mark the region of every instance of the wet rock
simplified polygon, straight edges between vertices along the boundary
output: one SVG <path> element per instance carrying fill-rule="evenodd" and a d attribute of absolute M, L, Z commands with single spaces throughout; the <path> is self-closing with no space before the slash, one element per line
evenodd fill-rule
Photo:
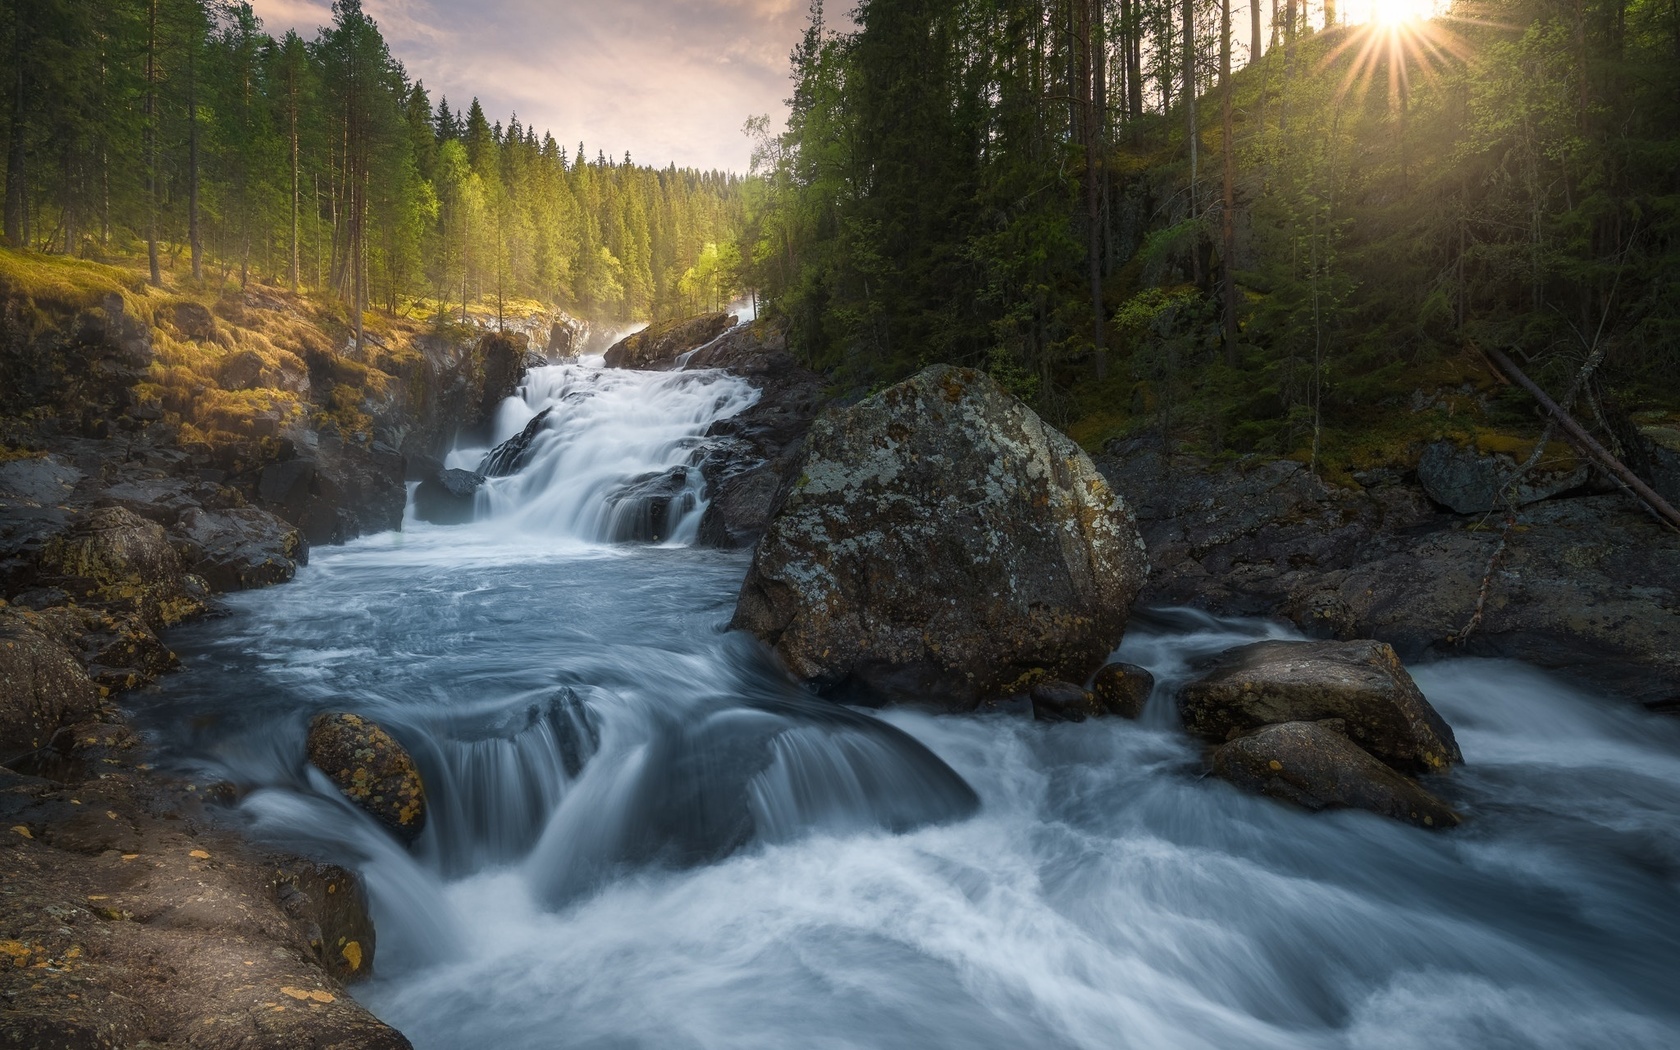
<path fill-rule="evenodd" d="M 960 710 L 1009 695 L 1042 677 L 1083 680 L 1117 644 L 1149 567 L 1131 513 L 1079 448 L 981 373 L 939 365 L 846 410 L 830 412 L 811 427 L 795 482 L 754 553 L 732 623 L 770 644 L 794 675 L 833 694 L 866 702 L 918 701 Z"/>
<path fill-rule="evenodd" d="M 482 370 L 482 391 L 478 412 L 478 420 L 483 421 L 492 419 L 498 407 L 507 398 L 514 396 L 527 371 L 529 346 L 527 336 L 517 333 L 491 333 L 483 338 L 477 350 Z"/>
<path fill-rule="evenodd" d="M 1094 678 L 1092 690 L 1097 701 L 1108 714 L 1135 720 L 1140 716 L 1153 690 L 1155 682 L 1153 675 L 1144 668 L 1129 663 L 1112 662 L 1099 669 Z"/>
<path fill-rule="evenodd" d="M 214 591 L 225 592 L 260 588 L 288 581 L 294 576 L 298 565 L 307 563 L 308 547 L 299 531 L 275 516 L 255 507 L 241 507 L 218 511 L 191 509 L 182 514 L 179 527 L 182 553 L 190 571 L 204 579 Z"/>
<path fill-rule="evenodd" d="M 322 968 L 335 979 L 348 984 L 371 976 L 378 939 L 369 913 L 365 888 L 356 874 L 336 865 L 313 862 L 298 858 L 277 866 L 274 873 L 275 895 L 288 916 L 302 925 L 304 934 Z"/>
<path fill-rule="evenodd" d="M 0 498 L 37 505 L 56 504 L 68 499 L 84 476 L 83 472 L 64 462 L 58 456 L 45 456 L 15 459 L 0 463 Z"/>
<path fill-rule="evenodd" d="M 294 457 L 264 465 L 255 485 L 255 498 L 266 508 L 297 527 L 311 545 L 339 544 L 363 535 L 400 529 L 407 494 L 403 456 L 377 441 L 366 445 L 324 434 L 312 444 L 293 442 Z"/>
<path fill-rule="evenodd" d="M 520 433 L 503 442 L 487 454 L 479 466 L 478 473 L 486 477 L 502 477 L 516 473 L 529 463 L 532 446 L 538 433 L 543 429 L 552 411 L 551 407 L 540 412 L 527 423 Z"/>
<path fill-rule="evenodd" d="M 477 493 L 487 479 L 483 474 L 454 468 L 441 470 L 417 486 L 414 493 L 415 515 L 421 520 L 440 525 L 452 525 L 467 524 L 473 521 Z"/>
<path fill-rule="evenodd" d="M 682 354 L 703 346 L 723 333 L 735 323 L 735 318 L 722 312 L 654 323 L 646 328 L 622 340 L 607 350 L 603 361 L 607 367 L 643 370 L 662 370 L 671 368 Z"/>
<path fill-rule="evenodd" d="M 70 652 L 39 621 L 17 611 L 0 606 L 0 765 L 15 765 L 21 757 L 52 745 L 56 733 L 96 712 L 100 695 L 91 680 Z"/>
<path fill-rule="evenodd" d="M 1648 482 L 1655 491 L 1672 505 L 1680 505 L 1680 430 L 1670 427 L 1645 426 L 1639 429 L 1638 434 L 1648 473 Z"/>
<path fill-rule="evenodd" d="M 174 624 L 202 610 L 203 604 L 189 593 L 183 581 L 184 570 L 162 527 L 119 506 L 94 509 L 64 536 L 52 542 L 42 554 L 42 570 L 45 580 L 85 600 L 121 608 L 133 608 L 147 624 L 155 628 Z"/>
<path fill-rule="evenodd" d="M 698 539 L 701 545 L 729 549 L 749 547 L 760 537 L 771 519 L 786 481 L 786 472 L 796 456 L 786 461 L 771 461 L 720 480 L 709 501 L 701 522 Z"/>
<path fill-rule="evenodd" d="M 1520 465 L 1508 455 L 1483 453 L 1472 447 L 1464 447 L 1450 441 L 1440 441 L 1429 445 L 1420 458 L 1417 473 L 1420 484 L 1434 501 L 1460 514 L 1483 513 L 1504 505 L 1499 495 Z M 1566 469 L 1535 467 L 1512 492 L 1511 497 L 1518 506 L 1542 501 L 1579 487 L 1589 478 L 1589 468 L 1583 464 Z"/>
<path fill-rule="evenodd" d="M 567 360 L 576 357 L 578 333 L 574 326 L 563 321 L 556 321 L 551 324 L 549 335 L 545 347 L 545 353 L 550 360 L 557 361 Z"/>
<path fill-rule="evenodd" d="M 418 770 L 410 754 L 378 725 L 354 714 L 328 713 L 316 716 L 310 724 L 306 748 L 309 761 L 329 777 L 344 795 L 371 815 L 403 842 L 411 845 L 424 829 L 426 817 L 425 793 Z"/>
<path fill-rule="evenodd" d="M 1337 808 L 1359 808 L 1423 827 L 1443 829 L 1459 825 L 1461 817 L 1445 802 L 1355 745 L 1336 728 L 1337 723 L 1290 722 L 1267 726 L 1219 747 L 1212 756 L 1213 773 L 1245 790 L 1294 803 L 1314 811 Z"/>
<path fill-rule="evenodd" d="M 1032 687 L 1029 694 L 1034 718 L 1040 721 L 1059 722 L 1082 722 L 1088 718 L 1100 716 L 1105 711 L 1093 695 L 1077 684 L 1064 681 L 1052 680 L 1038 683 Z"/>
<path fill-rule="evenodd" d="M 1266 641 L 1236 648 L 1219 655 L 1204 676 L 1182 688 L 1178 696 L 1179 710 L 1188 732 L 1219 743 L 1266 725 L 1329 719 L 1345 720 L 1347 737 L 1377 758 L 1402 770 L 1436 771 L 1463 760 L 1451 729 L 1422 695 L 1390 646 L 1376 641 L 1335 642 Z"/>
<path fill-rule="evenodd" d="M 609 535 L 612 542 L 665 542 L 682 520 L 698 506 L 698 500 L 690 484 L 691 468 L 677 467 L 666 471 L 639 476 L 607 496 L 606 501 L 610 516 Z"/>

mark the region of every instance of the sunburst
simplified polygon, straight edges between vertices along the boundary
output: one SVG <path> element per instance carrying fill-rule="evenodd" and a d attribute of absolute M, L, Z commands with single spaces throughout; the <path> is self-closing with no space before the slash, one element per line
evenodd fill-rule
<path fill-rule="evenodd" d="M 1367 95 L 1381 70 L 1386 72 L 1388 100 L 1392 107 L 1403 108 L 1409 99 L 1414 75 L 1430 80 L 1451 65 L 1463 63 L 1470 58 L 1471 50 L 1466 40 L 1453 29 L 1453 19 L 1441 15 L 1445 5 L 1433 0 L 1373 0 L 1350 10 L 1352 24 L 1319 65 L 1321 73 L 1352 54 L 1337 94 Z"/>

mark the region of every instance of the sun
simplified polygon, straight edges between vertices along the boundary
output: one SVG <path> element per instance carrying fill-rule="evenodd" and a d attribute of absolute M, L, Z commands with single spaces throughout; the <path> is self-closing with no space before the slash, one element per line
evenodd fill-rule
<path fill-rule="evenodd" d="M 1448 66 L 1469 60 L 1468 43 L 1456 31 L 1447 0 L 1351 0 L 1344 8 L 1349 29 L 1321 61 L 1321 72 L 1340 65 L 1339 95 L 1363 96 L 1373 88 L 1375 81 L 1386 80 L 1390 106 L 1404 110 L 1414 78 L 1432 79 Z"/>

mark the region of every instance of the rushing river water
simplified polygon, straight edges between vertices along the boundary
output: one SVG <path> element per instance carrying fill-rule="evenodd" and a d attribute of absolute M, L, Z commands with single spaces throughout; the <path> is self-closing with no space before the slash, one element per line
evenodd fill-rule
<path fill-rule="evenodd" d="M 558 410 L 527 473 L 491 483 L 474 526 L 410 529 L 322 550 L 288 587 L 232 598 L 233 614 L 174 634 L 186 665 L 137 711 L 176 766 L 253 788 L 241 808 L 258 834 L 356 865 L 368 879 L 379 933 L 377 977 L 356 994 L 425 1050 L 432 1048 L 1213 1048 L 1674 1047 L 1680 1044 L 1680 726 L 1505 662 L 1457 661 L 1414 669 L 1421 688 L 1455 727 L 1467 764 L 1439 787 L 1470 815 L 1460 830 L 1433 834 L 1362 813 L 1305 814 L 1202 777 L 1198 748 L 1175 729 L 1169 696 L 1195 658 L 1281 629 L 1172 612 L 1135 624 L 1119 654 L 1156 672 L 1160 685 L 1143 720 L 1044 726 L 1013 711 L 962 717 L 856 712 L 810 698 L 785 682 L 755 644 L 725 632 L 746 556 L 684 547 L 697 516 L 665 545 L 613 545 L 615 494 L 634 478 L 684 463 L 710 421 L 750 404 L 752 391 L 720 374 L 632 374 L 563 365 L 539 371 L 499 423 L 504 438 L 550 403 Z M 305 723 L 319 710 L 357 710 L 381 721 L 416 754 L 427 781 L 431 820 L 413 852 L 403 850 L 304 765 Z"/>

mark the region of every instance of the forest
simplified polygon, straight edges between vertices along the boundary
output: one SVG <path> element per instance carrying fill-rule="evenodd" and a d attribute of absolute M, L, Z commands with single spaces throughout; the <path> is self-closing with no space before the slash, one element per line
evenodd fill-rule
<path fill-rule="evenodd" d="M 476 98 L 464 109 L 430 93 L 394 56 L 359 0 L 336 0 L 332 20 L 314 39 L 269 36 L 249 4 L 216 0 L 11 0 L 0 28 L 0 78 L 6 163 L 3 235 L 10 247 L 141 267 L 153 286 L 175 279 L 201 291 L 259 281 L 336 298 L 360 338 L 360 318 L 369 309 L 444 319 L 482 300 L 498 311 L 511 298 L 534 299 L 592 317 L 619 320 L 688 313 L 720 306 L 744 199 L 740 176 L 714 171 L 651 167 L 566 145 L 513 116 L 492 122 Z"/>
<path fill-rule="evenodd" d="M 784 134 L 756 121 L 756 206 L 742 248 L 750 282 L 791 321 L 795 345 L 858 389 L 896 380 L 935 360 L 982 366 L 1090 447 L 1143 421 L 1206 448 L 1358 461 L 1422 391 L 1459 387 L 1485 398 L 1492 423 L 1533 422 L 1526 394 L 1494 390 L 1478 347 L 1507 351 L 1547 385 L 1562 388 L 1592 359 L 1586 397 L 1601 424 L 1672 401 L 1680 304 L 1680 6 L 1669 0 L 1458 0 L 1433 21 L 1407 17 L 1407 5 L 1368 5 L 1371 20 L 1350 25 L 1335 1 L 1236 5 L 1227 0 L 867 0 L 837 29 L 817 1 L 794 60 L 791 118 Z"/>

